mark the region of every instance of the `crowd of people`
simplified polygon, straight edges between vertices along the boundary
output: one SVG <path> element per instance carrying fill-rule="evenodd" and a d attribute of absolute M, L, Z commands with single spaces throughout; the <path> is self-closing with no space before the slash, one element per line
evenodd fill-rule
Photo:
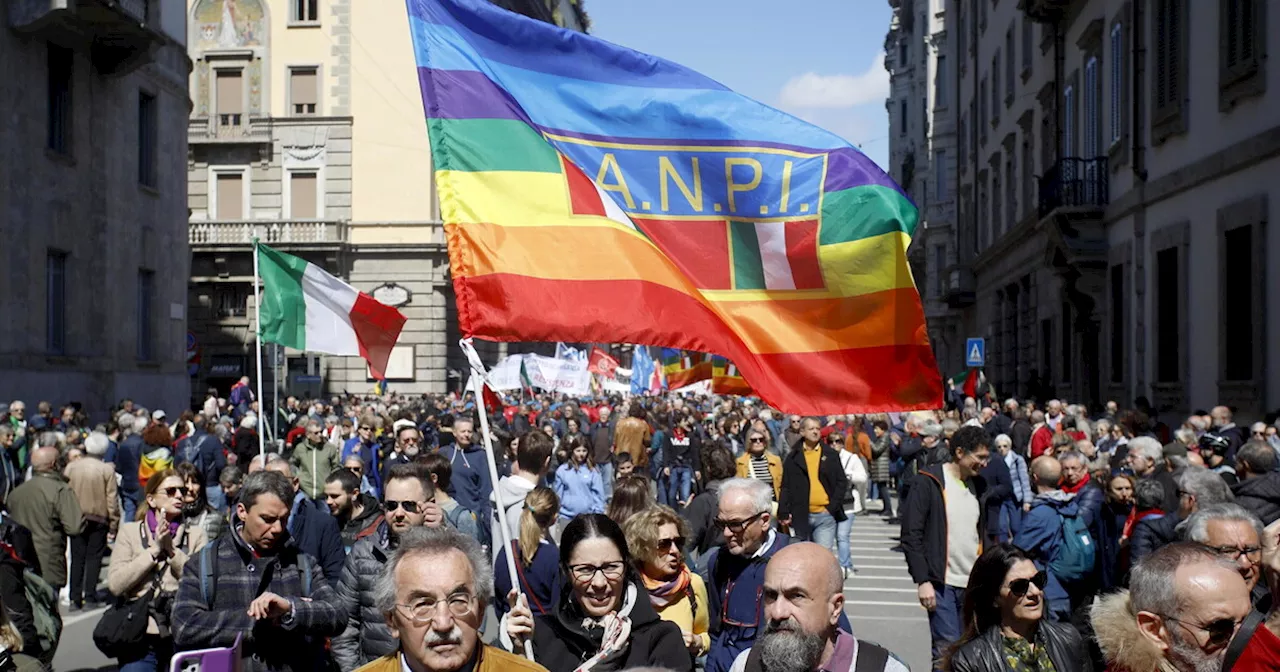
<path fill-rule="evenodd" d="M 244 670 L 628 670 L 906 670 L 894 653 L 856 637 L 844 613 L 844 580 L 854 571 L 850 532 L 856 515 L 875 512 L 901 527 L 901 553 L 929 618 L 934 666 L 950 670 L 1218 670 L 1229 654 L 1239 670 L 1280 662 L 1280 612 L 1271 615 L 1270 593 L 1280 578 L 1280 516 L 1280 443 L 1273 424 L 1237 428 L 1227 407 L 1192 415 L 1173 429 L 1142 410 L 1088 409 L 1075 403 L 956 399 L 946 411 L 867 416 L 790 417 L 746 397 L 569 398 L 545 393 L 489 409 L 490 442 L 478 432 L 475 400 L 468 396 L 288 398 L 264 416 L 245 379 L 224 400 L 212 389 L 205 404 L 172 417 L 124 399 L 105 424 L 90 425 L 79 408 L 40 404 L 31 419 L 18 401 L 0 421 L 0 472 L 5 508 L 0 531 L 0 640 L 11 629 L 28 670 L 48 666 L 57 647 L 57 601 L 30 598 L 32 584 L 63 595 L 67 611 L 107 606 L 94 641 L 127 672 L 162 670 L 176 651 L 238 646 Z M 497 619 L 496 631 L 484 632 L 489 609 Z M 97 590 L 104 560 L 107 594 Z"/>

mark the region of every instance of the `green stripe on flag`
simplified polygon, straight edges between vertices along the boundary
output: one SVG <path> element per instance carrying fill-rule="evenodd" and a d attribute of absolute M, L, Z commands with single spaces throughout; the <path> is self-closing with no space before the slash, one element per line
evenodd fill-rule
<path fill-rule="evenodd" d="M 755 290 L 766 289 L 762 260 L 755 225 L 749 222 L 729 221 L 733 260 L 733 289 L 748 289 Z"/>
<path fill-rule="evenodd" d="M 860 240 L 898 231 L 913 235 L 918 221 L 918 212 L 908 199 L 896 190 L 877 185 L 852 188 L 823 194 L 822 217 L 819 240 L 820 246 Z"/>
<path fill-rule="evenodd" d="M 260 312 L 260 336 L 263 341 L 275 343 L 300 350 L 306 350 L 305 327 L 305 301 L 302 289 L 302 278 L 308 264 L 306 260 L 277 251 L 264 245 L 258 244 L 259 271 L 263 285 Z"/>
<path fill-rule="evenodd" d="M 556 150 L 533 129 L 522 121 L 497 119 L 435 119 L 428 119 L 429 132 L 435 169 L 468 172 L 491 171 L 514 171 L 558 173 L 562 170 Z"/>

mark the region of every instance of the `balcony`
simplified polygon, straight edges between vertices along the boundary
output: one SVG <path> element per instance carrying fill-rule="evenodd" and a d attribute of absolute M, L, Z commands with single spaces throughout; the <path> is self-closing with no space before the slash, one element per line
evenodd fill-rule
<path fill-rule="evenodd" d="M 166 43 L 168 38 L 152 26 L 159 26 L 159 9 L 156 0 L 10 0 L 8 12 L 10 27 L 22 33 L 55 39 L 66 46 L 81 46 L 87 49 L 97 70 L 103 74 L 118 75 L 132 71 L 150 60 L 154 49 Z"/>
<path fill-rule="evenodd" d="M 207 118 L 197 117 L 189 120 L 188 137 L 190 145 L 204 144 L 245 145 L 270 145 L 272 141 L 271 120 L 265 117 L 251 117 L 246 114 L 216 114 Z"/>
<path fill-rule="evenodd" d="M 189 243 L 193 249 L 237 249 L 250 245 L 255 236 L 264 244 L 285 247 L 324 248 L 338 247 L 348 242 L 348 227 L 346 221 L 334 220 L 275 220 L 269 221 L 218 221 L 190 222 L 189 227 Z"/>
<path fill-rule="evenodd" d="M 1072 0 L 1021 0 L 1019 5 L 1031 20 L 1044 23 L 1054 23 L 1063 18 L 1072 4 Z"/>
<path fill-rule="evenodd" d="M 1041 220 L 1057 210 L 1066 210 L 1073 214 L 1090 215 L 1100 215 L 1109 202 L 1109 175 L 1107 157 L 1098 157 L 1093 159 L 1070 158 L 1061 159 L 1048 170 L 1039 180 L 1039 213 Z"/>
<path fill-rule="evenodd" d="M 976 277 L 971 267 L 966 264 L 950 267 L 946 273 L 947 277 L 944 297 L 949 307 L 956 309 L 971 306 L 976 302 Z"/>

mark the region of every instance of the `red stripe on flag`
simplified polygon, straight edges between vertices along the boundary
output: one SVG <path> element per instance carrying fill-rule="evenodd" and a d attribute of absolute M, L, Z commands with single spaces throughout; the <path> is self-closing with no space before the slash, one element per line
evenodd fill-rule
<path fill-rule="evenodd" d="M 708 306 L 689 295 L 661 285 L 635 280 L 563 281 L 502 274 L 454 277 L 455 293 L 475 299 L 457 302 L 461 334 L 502 341 L 548 341 L 593 342 L 605 334 L 613 341 L 658 344 L 719 353 L 731 359 L 757 394 L 772 406 L 787 412 L 820 415 L 939 409 L 942 405 L 942 382 L 928 343 L 854 348 L 818 352 L 753 354 Z M 628 297 L 630 309 L 620 312 L 617 301 L 620 296 Z M 571 326 L 564 325 L 563 314 L 572 314 L 577 318 Z"/>
<path fill-rule="evenodd" d="M 729 256 L 729 241 L 726 220 L 682 220 L 678 221 L 633 217 L 632 220 L 693 283 L 699 289 L 717 290 L 732 289 Z"/>
<path fill-rule="evenodd" d="M 818 242 L 818 220 L 813 220 L 788 221 L 784 224 L 786 252 L 796 289 L 821 289 L 825 287 L 817 252 Z"/>
<path fill-rule="evenodd" d="M 576 215 L 593 215 L 602 217 L 606 215 L 605 207 L 594 184 L 586 174 L 572 162 L 562 155 L 561 161 L 568 186 L 571 202 L 571 212 Z"/>
<path fill-rule="evenodd" d="M 381 303 L 361 291 L 357 297 L 350 314 L 352 325 L 356 334 L 362 356 L 368 361 L 374 377 L 383 379 L 391 352 L 397 341 L 407 318 L 396 309 Z"/>

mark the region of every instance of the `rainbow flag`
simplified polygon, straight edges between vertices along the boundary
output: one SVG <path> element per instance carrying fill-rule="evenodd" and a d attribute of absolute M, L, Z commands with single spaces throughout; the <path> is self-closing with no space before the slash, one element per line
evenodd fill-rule
<path fill-rule="evenodd" d="M 463 335 L 508 341 L 629 342 L 716 353 L 731 359 L 763 400 L 787 412 L 824 414 L 940 408 L 943 386 L 927 337 L 922 308 L 905 256 L 919 213 L 897 184 L 846 140 L 731 91 L 715 81 L 671 62 L 517 15 L 482 0 L 406 0 Z"/>
<path fill-rule="evenodd" d="M 747 396 L 754 394 L 752 387 L 745 379 L 735 365 L 726 358 L 718 356 L 712 356 L 712 365 L 711 390 L 714 394 L 727 394 Z"/>
<path fill-rule="evenodd" d="M 663 348 L 661 355 L 662 369 L 669 389 L 677 389 L 702 380 L 707 380 L 712 377 L 713 369 L 711 356 L 704 353 L 668 348 Z"/>

